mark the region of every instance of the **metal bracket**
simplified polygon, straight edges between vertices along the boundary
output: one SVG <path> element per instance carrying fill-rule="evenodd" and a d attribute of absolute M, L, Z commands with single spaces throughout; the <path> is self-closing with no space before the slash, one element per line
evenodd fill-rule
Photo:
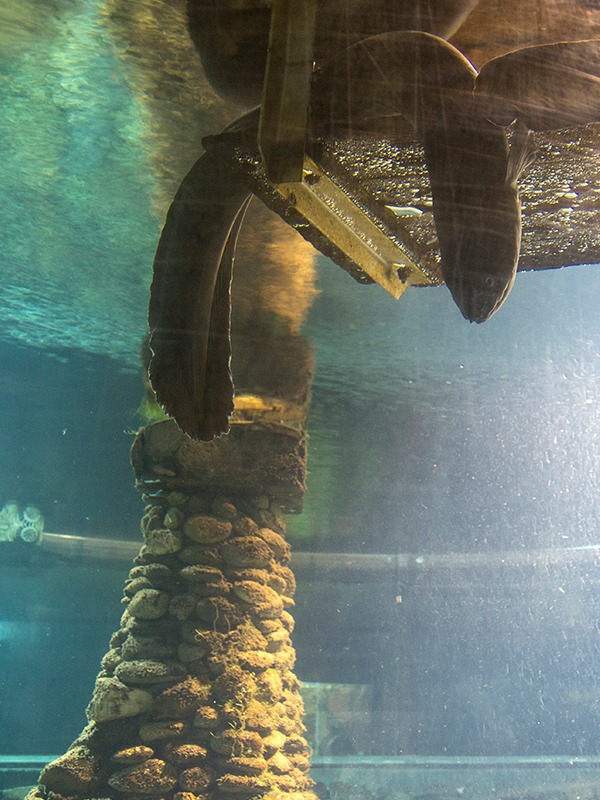
<path fill-rule="evenodd" d="M 410 284 L 426 285 L 438 282 L 422 271 L 410 257 L 376 225 L 370 215 L 314 161 L 306 155 L 307 108 L 309 102 L 317 0 L 273 0 L 269 47 L 258 133 L 258 145 L 266 176 L 278 193 L 371 278 L 397 299 Z"/>
<path fill-rule="evenodd" d="M 366 212 L 309 157 L 304 156 L 303 182 L 279 183 L 275 188 L 304 217 L 359 266 L 368 275 L 394 297 L 398 299 L 409 285 L 428 285 L 436 282 L 432 277 L 420 269 L 414 261 L 374 223 Z"/>
<path fill-rule="evenodd" d="M 313 46 L 317 0 L 273 0 L 268 54 L 259 124 L 258 143 L 267 177 L 275 184 L 301 181 L 306 139 L 307 113 L 313 64 Z"/>

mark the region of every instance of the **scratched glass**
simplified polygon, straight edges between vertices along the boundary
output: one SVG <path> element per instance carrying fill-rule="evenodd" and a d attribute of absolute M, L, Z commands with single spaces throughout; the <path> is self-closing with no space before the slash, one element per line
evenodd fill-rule
<path fill-rule="evenodd" d="M 595 800 L 600 790 L 600 561 L 598 467 L 600 460 L 600 4 L 594 0 L 124 0 L 4 0 L 0 7 L 0 397 L 0 799 L 267 800 Z"/>

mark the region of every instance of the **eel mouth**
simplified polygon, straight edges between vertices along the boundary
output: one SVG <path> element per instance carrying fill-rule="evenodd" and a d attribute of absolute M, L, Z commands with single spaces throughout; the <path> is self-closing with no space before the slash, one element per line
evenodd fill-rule
<path fill-rule="evenodd" d="M 503 304 L 511 290 L 515 279 L 516 269 L 508 276 L 494 275 L 471 272 L 461 274 L 458 280 L 453 279 L 446 281 L 455 302 L 465 319 L 479 324 L 488 320 Z"/>

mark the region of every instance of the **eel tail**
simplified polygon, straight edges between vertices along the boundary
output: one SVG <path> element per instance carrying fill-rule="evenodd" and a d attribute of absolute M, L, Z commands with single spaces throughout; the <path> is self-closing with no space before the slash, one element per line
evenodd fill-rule
<path fill-rule="evenodd" d="M 231 351 L 230 334 L 231 303 L 230 288 L 236 241 L 251 194 L 229 164 L 221 158 L 218 148 L 202 155 L 184 179 L 170 207 L 155 256 L 149 307 L 150 347 L 153 353 L 149 369 L 150 379 L 158 401 L 184 432 L 194 439 L 209 441 L 229 430 L 229 417 L 233 410 L 233 384 L 230 368 Z"/>

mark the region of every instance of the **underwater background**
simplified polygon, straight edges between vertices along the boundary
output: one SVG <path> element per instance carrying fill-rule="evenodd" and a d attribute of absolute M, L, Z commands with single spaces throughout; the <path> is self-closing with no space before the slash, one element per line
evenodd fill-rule
<path fill-rule="evenodd" d="M 444 288 L 412 289 L 398 302 L 376 287 L 358 285 L 345 273 L 269 221 L 268 258 L 292 261 L 302 276 L 272 308 L 293 305 L 293 333 L 313 348 L 314 368 L 309 419 L 308 490 L 302 515 L 287 518 L 289 539 L 297 553 L 414 556 L 404 568 L 391 558 L 389 568 L 342 570 L 340 563 L 314 559 L 314 568 L 299 569 L 295 613 L 298 677 L 310 684 L 369 686 L 369 702 L 341 708 L 336 729 L 312 744 L 327 756 L 336 737 L 340 755 L 595 755 L 600 748 L 598 460 L 600 455 L 600 272 L 596 264 L 519 275 L 506 306 L 483 326 L 467 325 Z M 210 90 L 187 35 L 181 3 L 147 2 L 132 10 L 117 1 L 5 3 L 0 11 L 0 140 L 1 144 L 0 247 L 0 500 L 38 506 L 50 533 L 140 541 L 141 502 L 128 457 L 144 393 L 140 363 L 153 255 L 170 197 L 201 151 L 201 136 L 220 129 L 237 114 Z M 116 559 L 97 564 L 0 542 L 0 754 L 57 754 L 81 731 L 97 668 L 119 619 L 122 586 L 130 564 Z M 239 281 L 261 248 L 261 229 L 252 231 Z"/>

